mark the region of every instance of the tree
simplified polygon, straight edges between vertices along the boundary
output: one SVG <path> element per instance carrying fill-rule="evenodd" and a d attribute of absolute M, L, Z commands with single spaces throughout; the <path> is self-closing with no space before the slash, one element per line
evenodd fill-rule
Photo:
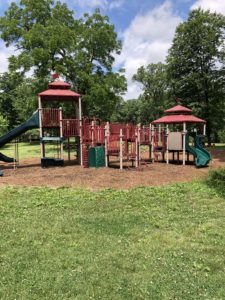
<path fill-rule="evenodd" d="M 207 120 L 207 134 L 208 142 L 211 143 L 211 136 L 216 134 L 221 127 L 224 114 L 225 93 L 224 86 L 224 55 L 225 17 L 219 14 L 209 12 L 198 9 L 190 12 L 188 19 L 177 27 L 172 46 L 167 59 L 168 65 L 168 73 L 170 77 L 170 82 L 174 97 L 179 97 L 183 99 L 183 104 L 193 109 L 196 114 Z"/>
<path fill-rule="evenodd" d="M 0 98 L 0 110 L 4 118 L 6 118 L 8 121 L 9 128 L 13 127 L 16 123 L 18 115 L 14 106 L 15 96 L 15 90 L 19 84 L 20 84 L 23 79 L 23 76 L 14 72 L 12 73 L 4 73 L 0 75 L 0 91 L 1 89 Z"/>
<path fill-rule="evenodd" d="M 123 101 L 121 102 L 117 109 L 114 113 L 111 119 L 113 122 L 117 122 L 134 123 L 136 124 L 140 122 L 140 110 L 139 112 L 140 105 L 140 101 L 137 99 L 129 99 L 131 100 Z"/>
<path fill-rule="evenodd" d="M 19 53 L 10 57 L 9 62 L 10 71 L 26 74 L 33 69 L 35 80 L 42 88 L 44 81 L 46 88 L 51 72 L 57 72 L 64 76 L 66 80 L 72 83 L 73 89 L 82 94 L 86 107 L 86 113 L 92 115 L 97 112 L 99 116 L 106 118 L 112 114 L 116 104 L 120 102 L 121 96 L 126 89 L 126 83 L 125 78 L 120 72 L 112 73 L 112 67 L 114 60 L 113 53 L 120 53 L 121 43 L 117 38 L 114 27 L 109 21 L 108 17 L 102 15 L 98 9 L 93 15 L 86 14 L 79 20 L 75 19 L 72 11 L 68 9 L 67 5 L 53 0 L 21 0 L 19 5 L 12 3 L 4 16 L 0 18 L 0 28 L 1 36 L 7 46 L 14 46 Z"/>
<path fill-rule="evenodd" d="M 4 118 L 6 118 L 8 122 L 8 127 L 11 128 L 24 121 L 37 109 L 37 99 L 36 95 L 37 93 L 35 89 L 35 81 L 25 77 L 19 73 L 15 72 L 7 72 L 0 75 L 0 91 L 1 89 L 0 98 L 0 110 L 2 113 Z"/>
<path fill-rule="evenodd" d="M 0 114 L 0 136 L 6 133 L 8 128 L 8 120 Z"/>
<path fill-rule="evenodd" d="M 143 93 L 140 97 L 140 117 L 141 121 L 145 123 L 152 121 L 157 118 L 161 116 L 165 107 L 165 101 L 166 103 L 168 85 L 167 80 L 167 66 L 161 62 L 156 64 L 150 64 L 145 67 L 143 66 L 138 69 L 136 74 L 133 76 L 133 80 L 137 81 L 137 82 L 141 83 L 142 87 Z"/>

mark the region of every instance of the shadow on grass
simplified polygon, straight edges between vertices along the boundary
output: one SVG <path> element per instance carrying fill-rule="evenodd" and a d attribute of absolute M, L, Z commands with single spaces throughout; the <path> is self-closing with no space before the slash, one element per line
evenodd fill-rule
<path fill-rule="evenodd" d="M 208 177 L 206 182 L 209 187 L 215 189 L 225 200 L 225 168 L 221 168 L 214 170 L 210 170 L 209 173 Z"/>

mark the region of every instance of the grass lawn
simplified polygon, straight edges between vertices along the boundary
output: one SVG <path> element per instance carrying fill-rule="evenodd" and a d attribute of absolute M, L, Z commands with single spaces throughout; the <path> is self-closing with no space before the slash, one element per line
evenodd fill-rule
<path fill-rule="evenodd" d="M 19 158 L 22 159 L 32 158 L 39 157 L 39 159 L 41 155 L 40 152 L 40 143 L 38 142 L 34 142 L 30 143 L 20 142 L 19 145 Z M 9 143 L 0 149 L 0 153 L 1 152 L 10 157 L 14 157 L 14 152 L 15 144 L 13 143 Z M 56 153 L 57 155 L 57 146 L 53 144 L 47 144 L 46 147 L 46 156 L 54 156 Z"/>
<path fill-rule="evenodd" d="M 40 146 L 39 142 L 34 142 L 30 143 L 24 142 L 20 142 L 19 145 L 19 158 L 21 159 L 34 158 L 39 157 L 40 159 Z M 0 152 L 2 152 L 6 155 L 10 157 L 14 157 L 14 147 L 15 149 L 14 143 L 9 143 L 0 149 Z M 46 144 L 46 156 L 52 156 L 54 157 L 57 153 L 57 146 L 53 144 Z M 225 144 L 216 144 L 215 146 L 211 147 L 210 146 L 207 150 L 211 151 L 214 150 L 224 150 L 225 152 Z M 143 147 L 144 151 L 148 151 L 148 147 Z M 74 155 L 73 151 L 70 155 Z M 66 149 L 65 152 L 66 154 Z"/>
<path fill-rule="evenodd" d="M 1 274 L 0 299 L 148 299 L 225 299 L 225 201 L 224 194 L 202 182 L 195 182 L 162 187 L 138 188 L 127 191 L 108 190 L 92 193 L 88 191 L 65 188 L 56 189 L 22 188 L 7 187 L 0 190 L 0 269 Z"/>

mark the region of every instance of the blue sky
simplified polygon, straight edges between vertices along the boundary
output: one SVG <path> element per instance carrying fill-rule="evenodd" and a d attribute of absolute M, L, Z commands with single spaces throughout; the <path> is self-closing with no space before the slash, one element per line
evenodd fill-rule
<path fill-rule="evenodd" d="M 225 14 L 225 0 L 134 0 L 60 0 L 67 3 L 69 8 L 73 10 L 76 16 L 80 16 L 85 12 L 93 12 L 95 8 L 100 8 L 102 13 L 109 16 L 111 23 L 114 24 L 119 37 L 123 43 L 121 55 L 116 57 L 114 66 L 115 68 L 124 67 L 126 71 L 126 75 L 128 82 L 128 91 L 125 97 L 127 99 L 138 97 L 141 91 L 139 85 L 132 81 L 132 76 L 141 65 L 146 65 L 150 63 L 164 62 L 172 41 L 176 27 L 181 22 L 186 19 L 190 10 L 199 7 Z M 7 48 L 0 41 L 0 72 L 6 71 L 8 63 L 6 58 L 14 52 L 13 47 Z M 12 1 L 10 0 L 0 0 L 0 15 L 2 15 Z"/>

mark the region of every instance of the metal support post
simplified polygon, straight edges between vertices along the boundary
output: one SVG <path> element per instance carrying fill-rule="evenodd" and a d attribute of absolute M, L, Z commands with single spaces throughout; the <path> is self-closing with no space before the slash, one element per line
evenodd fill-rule
<path fill-rule="evenodd" d="M 167 123 L 166 128 L 166 163 L 169 164 L 169 142 L 168 144 L 169 138 L 169 127 Z"/>
<path fill-rule="evenodd" d="M 60 157 L 62 160 L 64 156 L 63 149 L 63 131 L 62 116 L 62 109 L 60 106 L 59 111 L 60 127 Z"/>
<path fill-rule="evenodd" d="M 120 130 L 120 170 L 124 169 L 123 168 L 123 133 L 121 128 Z"/>
<path fill-rule="evenodd" d="M 186 147 L 186 132 L 187 134 L 186 129 L 186 124 L 184 121 L 183 126 L 183 165 L 185 165 L 185 161 Z"/>

